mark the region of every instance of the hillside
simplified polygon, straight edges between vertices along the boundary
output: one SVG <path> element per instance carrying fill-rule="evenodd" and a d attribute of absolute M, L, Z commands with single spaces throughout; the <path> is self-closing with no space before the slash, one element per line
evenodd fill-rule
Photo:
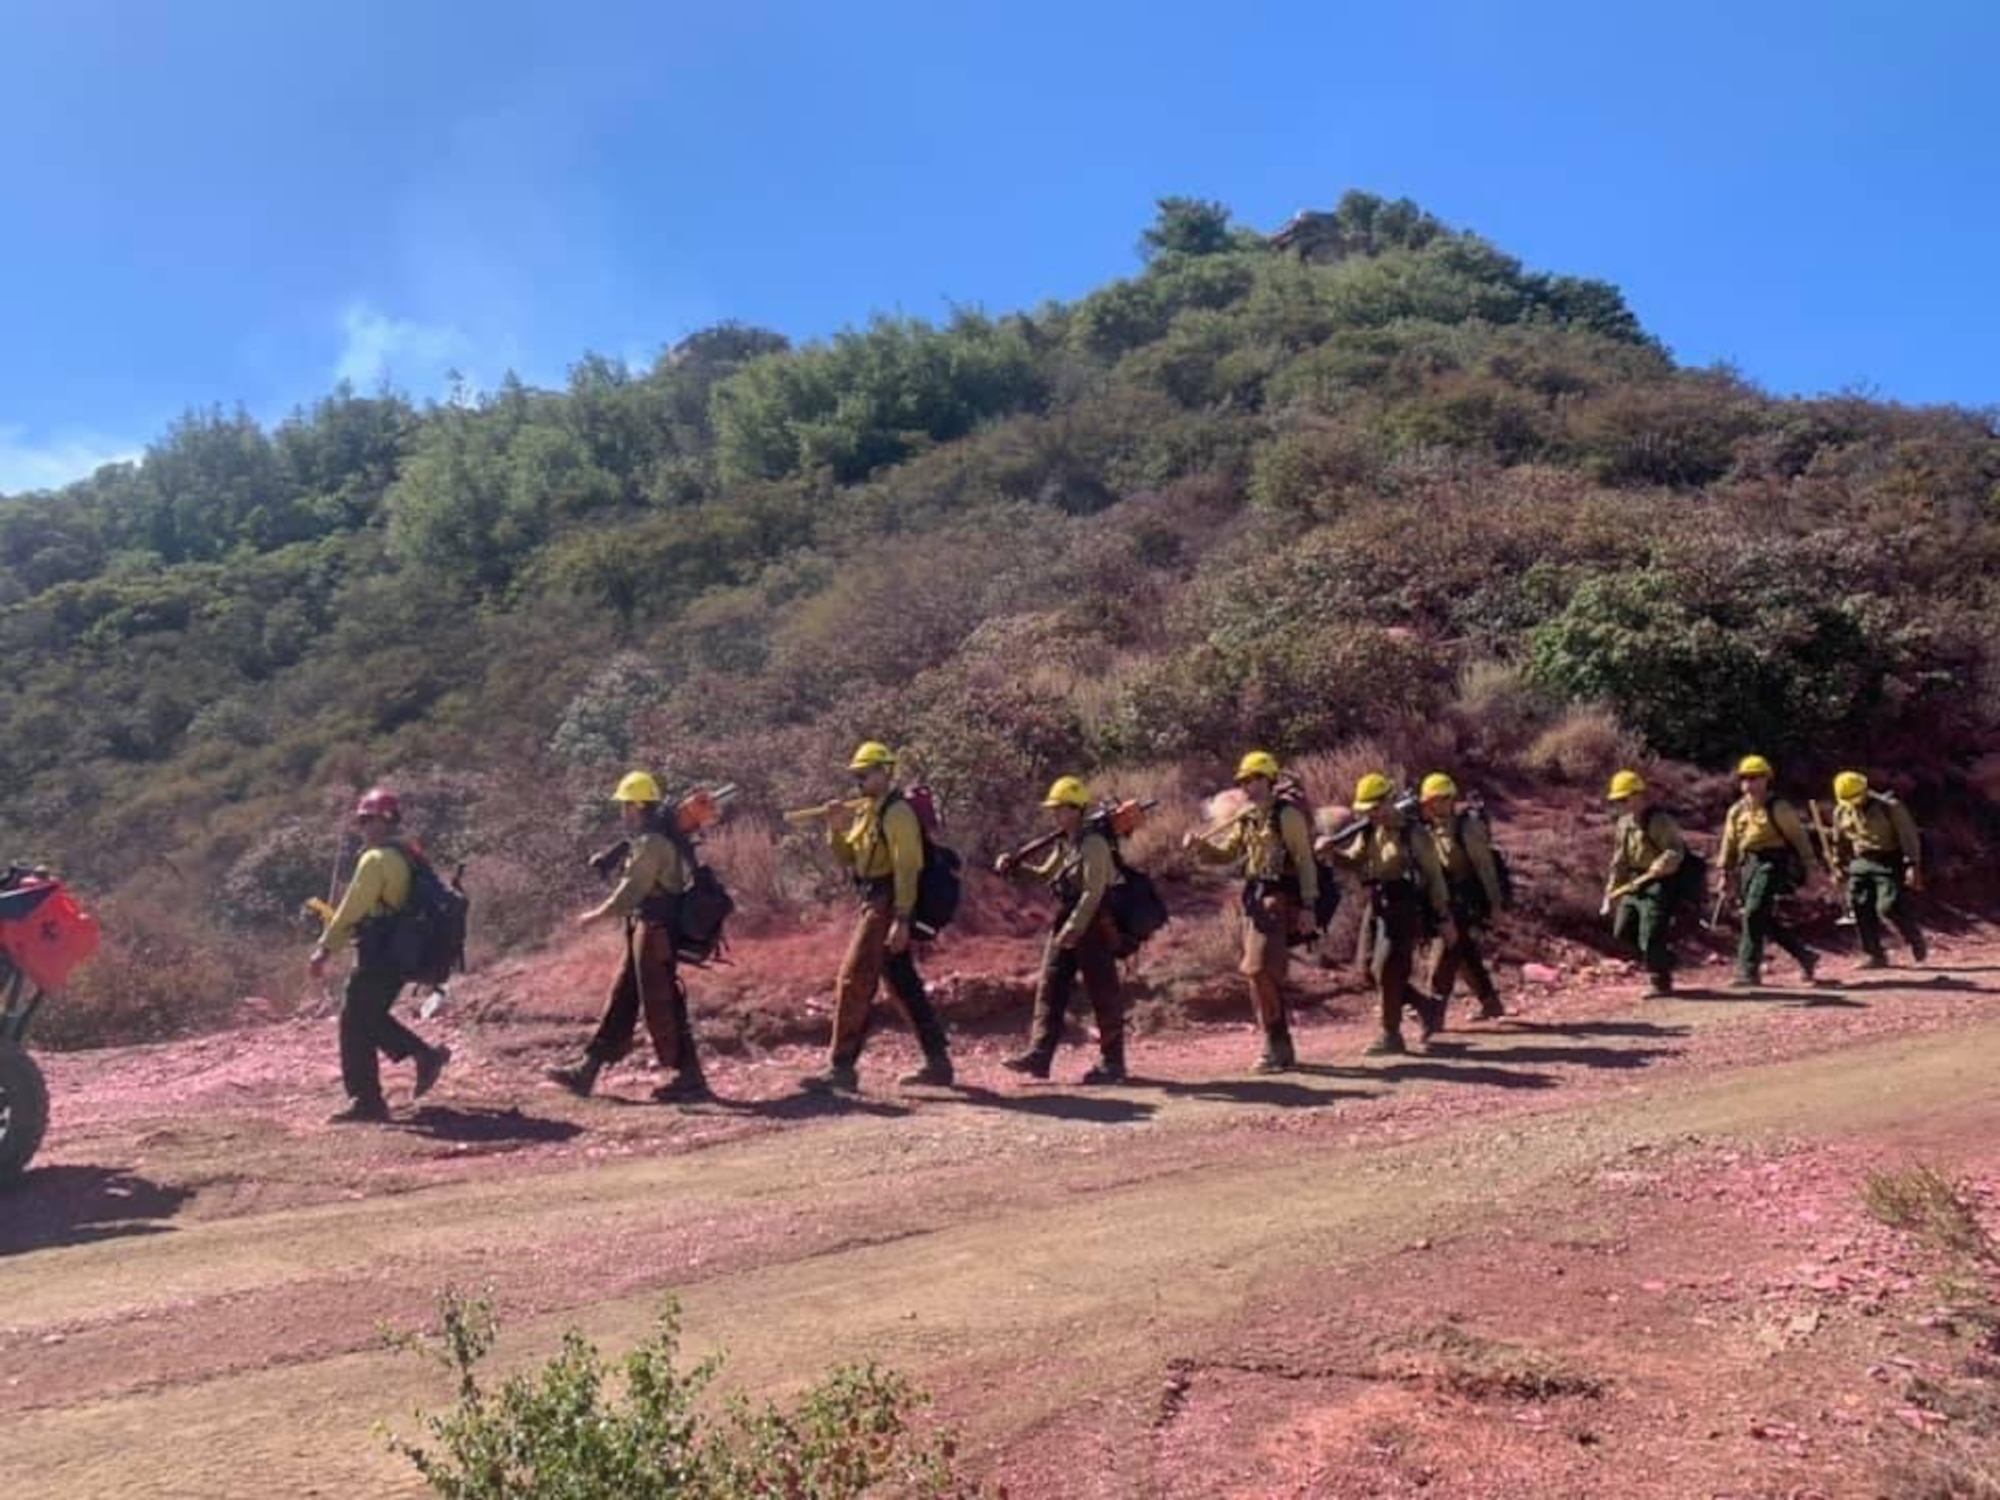
<path fill-rule="evenodd" d="M 1938 828 L 1946 877 L 1983 865 L 1995 836 L 2000 439 L 1992 413 L 1899 407 L 1854 395 L 1778 400 L 1728 371 L 1681 369 L 1609 284 L 1539 271 L 1408 204 L 1353 194 L 1266 240 L 1211 204 L 1168 199 L 1142 241 L 1143 269 L 1074 303 L 1001 316 L 963 310 L 942 325 L 886 317 L 818 345 L 729 324 L 689 337 L 644 371 L 586 355 L 559 392 L 519 384 L 420 408 L 398 393 L 339 390 L 268 431 L 241 413 L 190 413 L 145 454 L 58 493 L 0 500 L 0 813 L 13 854 L 56 861 L 94 895 L 111 944 L 69 1010 L 69 1038 L 152 1035 L 222 1011 L 290 966 L 291 912 L 328 882 L 339 809 L 367 781 L 394 781 L 430 844 L 465 860 L 489 948 L 538 941 L 581 894 L 578 856 L 601 831 L 605 787 L 628 762 L 743 784 L 745 813 L 715 846 L 756 919 L 780 925 L 826 878 L 771 814 L 833 790 L 842 756 L 863 735 L 917 748 L 969 853 L 1021 829 L 1038 782 L 1076 766 L 1190 809 L 1250 741 L 1308 761 L 1322 795 L 1360 768 L 1459 765 L 1503 799 L 1545 785 L 1572 799 L 1626 755 L 1661 757 L 1668 785 L 1710 811 L 1716 788 L 1695 775 L 1755 745 L 1802 787 L 1849 761 L 1886 773 Z M 1598 848 L 1544 851 L 1535 911 L 1557 925 L 1587 923 Z"/>

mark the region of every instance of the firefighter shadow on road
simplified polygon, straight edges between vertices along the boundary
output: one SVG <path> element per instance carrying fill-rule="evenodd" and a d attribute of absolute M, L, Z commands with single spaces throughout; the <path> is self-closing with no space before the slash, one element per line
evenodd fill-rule
<path fill-rule="evenodd" d="M 791 1121 L 849 1115 L 860 1115 L 881 1118 L 898 1118 L 910 1115 L 913 1111 L 906 1105 L 851 1093 L 821 1093 L 801 1088 L 789 1094 L 764 1099 L 711 1097 L 700 1111 Z"/>
<path fill-rule="evenodd" d="M 1515 1090 L 1544 1090 L 1558 1086 L 1555 1075 L 1544 1072 L 1456 1060 L 1452 1052 L 1434 1044 L 1431 1054 L 1421 1059 L 1374 1066 L 1362 1070 L 1367 1076 L 1388 1081 L 1422 1081 L 1459 1084 Z"/>
<path fill-rule="evenodd" d="M 421 1107 L 407 1119 L 396 1123 L 403 1132 L 453 1144 L 518 1145 L 550 1143 L 569 1139 L 583 1132 L 578 1123 L 522 1113 L 518 1108 L 487 1108 L 432 1105 Z"/>
<path fill-rule="evenodd" d="M 1366 1090 L 1327 1088 L 1270 1078 L 1247 1079 L 1219 1079 L 1190 1082 L 1164 1081 L 1151 1085 L 1170 1097 L 1180 1097 L 1203 1101 L 1291 1108 L 1311 1108 L 1332 1105 L 1343 1099 L 1371 1097 Z M 1316 1077 L 1357 1076 L 1360 1070 L 1350 1073 L 1301 1064 L 1296 1071 Z"/>
<path fill-rule="evenodd" d="M 19 1186 L 0 1197 L 0 1256 L 124 1237 L 171 1232 L 170 1218 L 194 1196 L 193 1189 L 159 1183 L 122 1169 L 79 1165 L 59 1165 L 30 1170 Z"/>
<path fill-rule="evenodd" d="M 952 1096 L 939 1098 L 940 1103 L 958 1103 L 1059 1120 L 1099 1124 L 1136 1124 L 1149 1119 L 1158 1111 L 1158 1105 L 1109 1093 L 1075 1094 L 1054 1091 L 1017 1094 L 1005 1094 L 975 1086 L 960 1086 Z"/>
<path fill-rule="evenodd" d="M 1624 1037 L 1661 1040 L 1683 1038 L 1691 1034 L 1692 1028 L 1685 1025 L 1663 1025 L 1655 1022 L 1631 1021 L 1547 1022 L 1523 1020 L 1510 1022 L 1503 1030 L 1493 1032 L 1496 1036 Z"/>
<path fill-rule="evenodd" d="M 1597 1069 L 1632 1070 L 1647 1067 L 1660 1058 L 1680 1055 L 1682 1048 L 1669 1046 L 1595 1046 L 1591 1045 L 1547 1046 L 1529 1044 L 1503 1046 L 1475 1054 L 1483 1061 L 1507 1064 L 1573 1066 Z M 1451 1056 L 1446 1044 L 1433 1044 L 1433 1054 Z"/>
<path fill-rule="evenodd" d="M 1918 992 L 1943 991 L 1985 993 L 1996 993 L 1993 987 L 1953 976 L 1942 974 L 1923 979 L 1905 978 L 1888 978 L 1844 981 L 1840 987 L 1844 990 L 1860 992 L 1894 990 Z"/>

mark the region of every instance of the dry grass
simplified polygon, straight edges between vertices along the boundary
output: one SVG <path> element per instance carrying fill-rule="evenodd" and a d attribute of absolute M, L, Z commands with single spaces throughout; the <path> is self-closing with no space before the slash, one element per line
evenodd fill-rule
<path fill-rule="evenodd" d="M 1969 1453 L 1962 1444 L 1946 1443 L 1941 1451 L 1924 1451 L 1910 1455 L 1885 1472 L 1878 1492 L 1885 1500 L 2000 1500 L 2000 1468 L 1986 1458 Z"/>
<path fill-rule="evenodd" d="M 1870 1214 L 1884 1224 L 1908 1234 L 1939 1252 L 1987 1264 L 2000 1263 L 2000 1249 L 1975 1213 L 1967 1185 L 1927 1165 L 1915 1164 L 1904 1168 L 1870 1174 L 1863 1185 L 1863 1201 Z"/>
<path fill-rule="evenodd" d="M 310 941 L 303 935 L 293 950 L 266 942 L 228 944 L 205 931 L 198 921 L 169 908 L 116 897 L 92 904 L 103 934 L 99 955 L 77 972 L 66 992 L 43 1008 L 35 1022 L 34 1041 L 51 1048 L 83 1048 L 172 1037 L 227 1024 L 246 997 L 275 991 L 289 973 L 295 991 Z"/>
<path fill-rule="evenodd" d="M 1392 1378 L 1423 1380 L 1465 1396 L 1540 1402 L 1563 1398 L 1597 1398 L 1605 1392 L 1605 1382 L 1558 1357 L 1535 1349 L 1475 1334 L 1447 1322 L 1390 1344 L 1380 1354 L 1380 1372 Z"/>
<path fill-rule="evenodd" d="M 1460 673 L 1457 694 L 1447 713 L 1464 743 L 1489 764 L 1505 763 L 1517 757 L 1546 726 L 1551 710 L 1543 695 L 1529 683 L 1524 673 L 1512 665 L 1494 660 L 1480 660 L 1469 663 Z"/>
<path fill-rule="evenodd" d="M 767 928 L 779 922 L 812 898 L 821 881 L 818 871 L 804 862 L 770 823 L 761 820 L 731 818 L 704 835 L 701 851 L 703 860 L 714 867 L 739 905 L 735 921 L 748 931 Z"/>
<path fill-rule="evenodd" d="M 1642 747 L 1607 708 L 1586 706 L 1567 710 L 1560 718 L 1537 734 L 1520 756 L 1519 767 L 1533 776 L 1571 786 L 1590 786 L 1639 758 Z"/>

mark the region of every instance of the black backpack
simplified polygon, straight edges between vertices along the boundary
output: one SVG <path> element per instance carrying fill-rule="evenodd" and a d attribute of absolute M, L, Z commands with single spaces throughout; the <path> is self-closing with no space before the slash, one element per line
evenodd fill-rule
<path fill-rule="evenodd" d="M 1468 808 L 1457 813 L 1454 834 L 1460 848 L 1464 846 L 1466 820 L 1477 815 L 1487 825 L 1489 836 L 1489 851 L 1494 864 L 1502 909 L 1511 909 L 1515 903 L 1515 887 L 1510 864 L 1503 851 L 1492 842 L 1490 821 L 1483 814 Z M 1486 901 L 1484 884 L 1475 877 L 1474 884 L 1477 889 L 1480 908 L 1484 908 Z M 1482 910 L 1482 915 L 1490 917 L 1493 913 Z"/>
<path fill-rule="evenodd" d="M 925 817 L 918 815 L 918 823 L 923 844 L 923 862 L 919 877 L 917 897 L 911 920 L 913 935 L 931 939 L 955 919 L 963 895 L 962 858 L 956 851 L 935 841 Z M 901 791 L 892 791 L 883 803 L 883 816 L 896 803 L 911 804 Z"/>
<path fill-rule="evenodd" d="M 1708 860 L 1684 843 L 1684 856 L 1678 868 L 1662 882 L 1665 894 L 1669 901 L 1693 909 L 1698 908 L 1706 896 L 1709 868 Z M 1647 815 L 1649 825 L 1652 817 L 1662 814 L 1665 809 L 1655 809 Z"/>
<path fill-rule="evenodd" d="M 1116 932 L 1115 953 L 1120 958 L 1129 957 L 1169 922 L 1170 914 L 1156 883 L 1149 874 L 1130 865 L 1123 858 L 1118 841 L 1106 826 L 1095 829 L 1109 844 L 1114 866 L 1121 879 L 1106 892 L 1104 902 Z"/>
<path fill-rule="evenodd" d="M 410 890 L 403 907 L 382 919 L 384 930 L 380 946 L 385 965 L 394 969 L 404 982 L 440 988 L 454 973 L 464 973 L 470 902 L 462 887 L 463 866 L 457 869 L 448 885 L 428 860 L 408 846 L 392 845 L 407 861 L 411 874 Z"/>
<path fill-rule="evenodd" d="M 655 827 L 675 846 L 689 874 L 690 885 L 673 900 L 672 924 L 678 961 L 697 967 L 726 962 L 725 924 L 737 906 L 718 873 L 699 859 L 693 842 L 668 820 L 661 820 Z"/>
<path fill-rule="evenodd" d="M 1315 927 L 1322 932 L 1328 929 L 1340 905 L 1342 893 L 1334 867 L 1315 857 L 1317 895 L 1312 913 Z M 1305 819 L 1309 844 L 1313 841 L 1314 816 L 1301 791 L 1289 790 L 1279 794 L 1274 800 L 1272 814 L 1275 826 L 1287 807 L 1294 809 Z"/>

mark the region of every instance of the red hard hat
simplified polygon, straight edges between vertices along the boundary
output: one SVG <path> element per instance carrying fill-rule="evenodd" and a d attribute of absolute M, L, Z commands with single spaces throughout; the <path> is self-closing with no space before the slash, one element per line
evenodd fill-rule
<path fill-rule="evenodd" d="M 392 822 L 400 822 L 401 816 L 400 802 L 396 794 L 386 788 L 376 787 L 364 793 L 357 803 L 354 815 L 357 820 L 373 817 L 380 817 Z"/>

